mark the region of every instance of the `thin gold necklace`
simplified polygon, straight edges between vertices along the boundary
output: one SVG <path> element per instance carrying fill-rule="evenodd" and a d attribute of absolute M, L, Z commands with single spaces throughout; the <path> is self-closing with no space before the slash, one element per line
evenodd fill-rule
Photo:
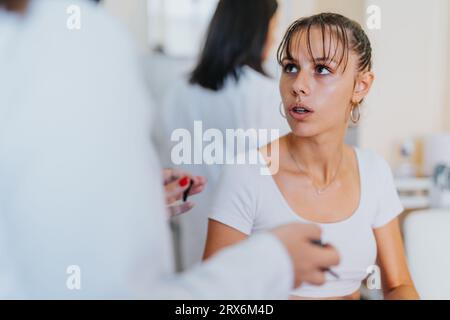
<path fill-rule="evenodd" d="M 326 187 L 319 188 L 315 185 L 314 180 L 308 172 L 300 167 L 294 156 L 291 152 L 290 147 L 290 140 L 288 136 L 288 151 L 298 170 L 302 173 L 306 174 L 311 181 L 312 185 L 315 190 L 317 195 L 321 195 L 326 192 L 328 188 L 332 185 L 336 178 L 340 170 L 341 165 L 343 157 L 343 152 L 341 155 L 339 162 L 338 167 L 334 175 L 328 185 L 324 186 Z"/>

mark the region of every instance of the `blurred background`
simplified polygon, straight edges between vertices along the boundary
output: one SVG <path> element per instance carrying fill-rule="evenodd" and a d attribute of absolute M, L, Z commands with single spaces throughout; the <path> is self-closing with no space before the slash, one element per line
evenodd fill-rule
<path fill-rule="evenodd" d="M 450 297 L 450 281 L 442 282 L 450 265 L 449 256 L 441 257 L 450 241 L 447 229 L 450 224 L 450 95 L 450 4 L 448 0 L 279 0 L 280 22 L 277 31 L 277 41 L 265 66 L 269 73 L 276 79 L 280 73 L 275 58 L 275 49 L 288 25 L 297 18 L 320 12 L 328 11 L 340 13 L 359 22 L 366 30 L 372 42 L 376 80 L 372 91 L 362 109 L 362 122 L 349 131 L 348 141 L 363 148 L 370 148 L 381 154 L 391 165 L 396 178 L 397 187 L 406 210 L 401 219 L 411 270 L 420 293 L 426 297 Z M 165 95 L 176 81 L 190 72 L 195 65 L 204 40 L 206 30 L 217 4 L 218 0 L 104 0 L 100 3 L 127 27 L 136 41 L 149 90 L 155 101 L 155 108 L 159 108 Z M 381 20 L 380 28 L 369 29 L 367 22 L 374 13 L 372 5 L 378 6 Z M 198 251 L 202 248 L 193 249 L 194 245 L 188 243 L 184 248 L 179 248 L 179 255 L 191 256 L 190 250 Z M 180 269 L 195 262 L 188 259 L 179 262 Z"/>
<path fill-rule="evenodd" d="M 289 24 L 297 18 L 325 11 L 341 13 L 361 23 L 366 29 L 372 42 L 374 53 L 374 68 L 377 78 L 372 92 L 364 107 L 363 121 L 357 130 L 355 141 L 362 147 L 372 148 L 383 155 L 394 166 L 402 160 L 399 150 L 406 140 L 412 139 L 422 145 L 423 139 L 430 135 L 450 132 L 450 64 L 448 60 L 450 49 L 449 3 L 445 0 L 416 0 L 412 1 L 404 0 L 279 0 L 280 10 L 280 23 L 278 29 L 279 40 Z M 102 4 L 109 11 L 123 21 L 135 38 L 147 69 L 146 70 L 153 96 L 157 100 L 163 95 L 174 79 L 191 70 L 196 60 L 210 19 L 217 5 L 218 0 L 103 0 Z M 366 23 L 371 14 L 366 11 L 372 5 L 377 5 L 381 10 L 381 28 L 377 30 L 368 30 Z M 414 158 L 421 175 L 425 159 L 420 144 Z M 267 62 L 267 67 L 275 77 L 279 74 L 274 55 Z"/>

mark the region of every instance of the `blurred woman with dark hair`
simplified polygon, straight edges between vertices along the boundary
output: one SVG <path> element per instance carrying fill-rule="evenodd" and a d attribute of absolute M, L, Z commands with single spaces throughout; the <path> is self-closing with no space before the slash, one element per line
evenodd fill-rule
<path fill-rule="evenodd" d="M 227 0 L 220 1 L 209 28 L 205 44 L 198 64 L 191 75 L 190 83 L 199 85 L 204 88 L 218 91 L 224 87 L 224 83 L 230 75 L 238 82 L 242 67 L 247 66 L 265 76 L 262 64 L 269 54 L 273 41 L 273 32 L 277 22 L 277 11 L 278 5 L 276 0 L 248 1 Z"/>
<path fill-rule="evenodd" d="M 0 0 L 0 7 L 2 7 L 6 9 L 7 11 L 16 12 L 24 12 L 27 6 L 28 2 L 28 0 Z"/>
<path fill-rule="evenodd" d="M 201 120 L 203 130 L 214 128 L 220 130 L 225 137 L 225 129 L 279 129 L 281 136 L 290 130 L 279 112 L 280 99 L 277 82 L 269 77 L 262 66 L 268 58 L 275 40 L 275 35 L 278 22 L 278 4 L 276 0 L 221 0 L 210 23 L 205 42 L 196 66 L 189 76 L 173 85 L 167 96 L 161 109 L 159 126 L 155 134 L 163 164 L 172 167 L 171 151 L 175 143 L 170 139 L 174 129 L 183 128 L 194 134 L 194 121 Z M 187 217 L 181 217 L 183 261 L 186 267 L 201 259 L 206 234 L 209 203 L 215 184 L 222 169 L 222 164 L 195 166 L 187 165 L 183 168 L 198 175 L 207 176 L 209 186 L 202 195 L 198 196 L 196 209 L 197 213 Z M 267 136 L 257 141 L 256 145 L 263 145 L 277 137 L 272 137 L 269 130 Z"/>

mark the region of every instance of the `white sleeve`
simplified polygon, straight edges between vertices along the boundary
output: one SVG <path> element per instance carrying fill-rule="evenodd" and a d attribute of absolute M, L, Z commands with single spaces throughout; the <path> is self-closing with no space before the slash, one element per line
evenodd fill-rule
<path fill-rule="evenodd" d="M 399 197 L 394 181 L 391 169 L 387 162 L 382 157 L 378 156 L 377 157 L 376 169 L 377 175 L 376 181 L 378 181 L 377 186 L 377 209 L 372 226 L 374 228 L 379 228 L 389 223 L 401 213 L 405 210 L 404 209 Z"/>
<path fill-rule="evenodd" d="M 167 279 L 159 284 L 158 293 L 150 297 L 158 299 L 209 299 L 251 300 L 260 299 L 287 299 L 290 291 L 293 287 L 293 273 L 291 261 L 285 249 L 274 236 L 267 234 L 258 234 L 239 244 L 225 249 L 207 261 L 171 280 Z"/>
<path fill-rule="evenodd" d="M 149 140 L 150 103 L 126 40 L 111 24 L 103 19 L 98 23 L 104 27 L 99 30 L 94 22 L 99 17 L 86 7 L 83 17 L 89 32 L 69 33 L 63 29 L 63 37 L 45 37 L 49 41 L 62 41 L 56 45 L 45 41 L 25 49 L 41 59 L 40 64 L 34 65 L 34 59 L 19 61 L 25 70 L 30 70 L 24 91 L 28 94 L 17 102 L 20 112 L 11 113 L 5 135 L 0 145 L 2 215 L 0 221 L 8 231 L 6 242 L 10 247 L 8 256 L 23 287 L 22 291 L 6 298 L 68 299 L 115 298 L 155 298 L 188 299 L 206 298 L 255 299 L 287 298 L 293 282 L 293 274 L 290 258 L 280 242 L 273 235 L 261 235 L 226 250 L 210 261 L 178 276 L 173 274 L 172 251 L 162 194 L 160 168 Z M 58 28 L 66 28 L 57 20 L 53 26 L 49 18 L 49 32 L 57 32 Z M 46 81 L 40 81 L 32 76 L 37 73 L 45 76 Z M 52 53 L 46 52 L 47 48 L 59 49 Z M 61 78 L 61 70 L 69 76 Z M 46 30 L 36 30 L 36 36 Z M 0 272 L 9 273 L 6 269 L 0 268 Z M 89 36 L 90 42 L 85 42 L 85 36 Z"/>
<path fill-rule="evenodd" d="M 251 185 L 254 179 L 250 178 L 250 170 L 255 169 L 250 167 L 252 165 L 241 165 L 237 164 L 233 165 L 226 165 L 221 174 L 218 185 L 215 192 L 213 204 L 210 213 L 209 218 L 222 223 L 250 236 L 256 215 L 256 202 L 257 196 L 255 188 Z"/>

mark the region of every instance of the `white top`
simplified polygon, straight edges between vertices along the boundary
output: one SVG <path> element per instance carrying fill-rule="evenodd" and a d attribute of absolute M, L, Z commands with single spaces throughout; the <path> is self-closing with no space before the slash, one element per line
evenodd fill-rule
<path fill-rule="evenodd" d="M 340 254 L 341 260 L 340 265 L 332 269 L 340 276 L 340 280 L 335 279 L 332 275 L 326 274 L 326 283 L 321 286 L 303 284 L 291 293 L 298 296 L 316 298 L 345 296 L 359 290 L 362 280 L 366 278 L 368 267 L 375 264 L 377 252 L 373 229 L 381 227 L 389 222 L 402 212 L 403 208 L 395 188 L 391 171 L 385 160 L 373 152 L 355 148 L 358 160 L 360 174 L 361 192 L 359 206 L 352 216 L 340 222 L 334 223 L 316 223 L 323 231 L 323 242 L 329 243 L 336 247 Z M 211 218 L 234 228 L 248 235 L 275 227 L 290 222 L 314 223 L 303 218 L 292 210 L 277 186 L 271 175 L 260 175 L 261 165 L 240 165 L 228 166 L 221 178 L 213 208 Z"/>
<path fill-rule="evenodd" d="M 168 167 L 174 166 L 171 157 L 171 151 L 174 145 L 180 143 L 171 141 L 171 134 L 176 129 L 183 128 L 191 132 L 192 142 L 192 159 L 194 154 L 194 139 L 202 139 L 202 133 L 211 128 L 219 130 L 225 138 L 226 129 L 279 129 L 281 137 L 290 131 L 287 121 L 279 114 L 279 107 L 281 100 L 278 85 L 276 81 L 257 72 L 250 67 L 244 66 L 241 70 L 241 75 L 238 83 L 231 77 L 227 78 L 224 87 L 218 91 L 213 91 L 197 85 L 191 85 L 185 78 L 178 81 L 168 93 L 162 106 L 158 110 L 159 116 L 155 130 L 156 144 L 163 166 Z M 196 165 L 183 165 L 179 167 L 207 178 L 209 182 L 203 194 L 191 198 L 196 204 L 190 216 L 183 216 L 179 218 L 181 222 L 182 252 L 183 267 L 188 267 L 200 261 L 203 253 L 207 230 L 207 219 L 217 181 L 223 167 L 221 164 L 208 165 L 204 163 Z M 268 139 L 258 141 L 258 146 L 264 145 L 268 142 L 278 138 L 269 134 Z M 198 135 L 194 128 L 194 121 L 201 121 L 202 131 Z M 204 141 L 203 147 L 211 143 Z"/>
<path fill-rule="evenodd" d="M 86 1 L 68 0 L 35 0 L 25 20 L 18 19 L 0 9 L 0 298 L 72 299 L 77 298 L 153 298 L 186 299 L 190 298 L 267 299 L 287 298 L 293 282 L 293 273 L 289 256 L 276 238 L 266 234 L 257 237 L 218 256 L 210 261 L 176 277 L 173 272 L 172 251 L 162 192 L 160 167 L 149 139 L 151 114 L 149 101 L 128 36 L 98 7 Z M 81 31 L 68 31 L 66 7 L 79 4 L 81 11 Z M 66 282 L 77 279 L 78 274 L 82 290 L 70 290 Z M 81 273 L 67 273 L 68 266 L 79 266 Z"/>

